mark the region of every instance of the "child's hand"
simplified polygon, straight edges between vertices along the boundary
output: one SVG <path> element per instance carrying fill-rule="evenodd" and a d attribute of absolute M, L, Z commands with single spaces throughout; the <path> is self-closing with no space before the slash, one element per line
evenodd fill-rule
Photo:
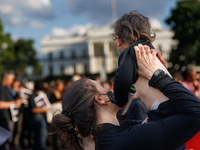
<path fill-rule="evenodd" d="M 148 79 L 146 80 L 150 80 L 153 74 L 158 68 L 156 61 L 157 57 L 156 55 L 156 51 L 151 51 L 149 47 L 148 46 L 144 46 L 140 44 L 139 45 L 134 47 L 136 53 L 138 68 L 138 75 L 142 77 Z"/>

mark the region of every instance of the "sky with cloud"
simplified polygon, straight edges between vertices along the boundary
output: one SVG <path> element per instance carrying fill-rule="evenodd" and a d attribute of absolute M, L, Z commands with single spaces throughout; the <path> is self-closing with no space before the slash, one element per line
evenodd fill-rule
<path fill-rule="evenodd" d="M 40 42 L 42 38 L 46 35 L 55 36 L 68 36 L 77 32 L 83 34 L 88 29 L 95 27 L 100 27 L 112 21 L 111 3 L 116 1 L 117 19 L 124 14 L 133 10 L 136 10 L 148 17 L 155 23 L 153 24 L 161 25 L 165 28 L 167 27 L 164 22 L 165 19 L 170 16 L 170 10 L 176 6 L 176 0 L 122 0 L 57 0 L 0 0 L 0 17 L 4 27 L 4 32 L 11 34 L 13 39 L 22 38 L 28 39 L 32 39 L 35 41 L 35 45 L 34 45 L 38 52 L 40 51 Z"/>

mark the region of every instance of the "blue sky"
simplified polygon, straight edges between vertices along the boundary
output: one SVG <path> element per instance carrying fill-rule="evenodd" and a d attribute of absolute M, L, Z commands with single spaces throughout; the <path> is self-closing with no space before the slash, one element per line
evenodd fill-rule
<path fill-rule="evenodd" d="M 55 36 L 59 36 L 59 32 L 66 31 L 67 33 L 75 26 L 76 26 L 75 30 L 81 26 L 82 28 L 88 24 L 100 27 L 112 21 L 111 0 L 0 0 L 0 17 L 2 21 L 4 28 L 4 33 L 10 33 L 13 39 L 21 38 L 26 39 L 33 39 L 35 42 L 34 46 L 38 52 L 38 56 L 40 56 L 40 42 L 42 38 L 46 35 Z M 165 19 L 170 16 L 170 10 L 176 6 L 177 0 L 116 0 L 117 19 L 124 14 L 133 10 L 137 10 L 144 15 L 161 23 L 163 28 L 167 28 L 164 22 Z"/>

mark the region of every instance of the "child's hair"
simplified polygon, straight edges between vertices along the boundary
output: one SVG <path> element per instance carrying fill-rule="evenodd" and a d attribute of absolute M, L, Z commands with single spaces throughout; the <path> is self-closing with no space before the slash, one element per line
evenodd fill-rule
<path fill-rule="evenodd" d="M 82 140 L 80 139 L 79 135 L 83 136 L 81 137 L 86 137 L 91 136 L 92 132 L 92 128 L 96 125 L 96 111 L 94 103 L 94 99 L 95 95 L 99 95 L 100 94 L 95 85 L 90 79 L 84 78 L 72 83 L 67 89 L 64 96 L 62 100 L 62 107 L 64 112 L 68 114 L 68 116 L 67 116 L 63 114 L 58 114 L 54 116 L 52 122 L 53 126 L 57 128 L 57 129 L 61 135 L 60 136 L 63 141 L 67 147 L 71 150 L 83 150 Z"/>
<path fill-rule="evenodd" d="M 147 42 L 152 43 L 155 38 L 155 33 L 152 33 L 151 28 L 151 26 L 149 22 L 149 19 L 136 11 L 135 11 L 125 14 L 115 22 L 115 27 L 113 35 L 114 41 L 117 38 L 121 39 L 123 43 L 127 44 L 131 45 L 130 44 L 139 40 L 144 40 Z"/>

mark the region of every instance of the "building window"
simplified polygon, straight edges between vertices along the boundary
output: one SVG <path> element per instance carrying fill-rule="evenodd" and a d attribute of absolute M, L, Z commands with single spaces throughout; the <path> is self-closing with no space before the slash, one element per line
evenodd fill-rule
<path fill-rule="evenodd" d="M 83 49 L 82 52 L 82 56 L 83 58 L 87 57 L 87 53 L 86 49 Z"/>
<path fill-rule="evenodd" d="M 86 63 L 85 65 L 84 63 L 85 73 L 89 73 L 89 69 Z"/>
<path fill-rule="evenodd" d="M 71 58 L 75 58 L 76 56 L 75 50 L 71 50 Z"/>
<path fill-rule="evenodd" d="M 60 51 L 60 59 L 63 59 L 64 57 L 64 52 L 62 51 Z"/>
<path fill-rule="evenodd" d="M 48 59 L 49 57 L 49 60 L 52 60 L 52 52 L 50 52 L 49 55 Z"/>
<path fill-rule="evenodd" d="M 49 73 L 51 77 L 53 74 L 53 68 L 51 64 L 49 67 Z"/>
<path fill-rule="evenodd" d="M 119 56 L 119 51 L 117 45 L 117 43 L 115 42 L 111 42 L 109 45 L 110 49 L 110 53 L 114 54 L 115 56 Z"/>
<path fill-rule="evenodd" d="M 103 56 L 104 54 L 104 50 L 103 43 L 95 43 L 94 46 L 94 50 L 95 56 Z"/>
<path fill-rule="evenodd" d="M 64 74 L 64 66 L 62 65 L 61 64 L 60 69 L 61 74 Z"/>

